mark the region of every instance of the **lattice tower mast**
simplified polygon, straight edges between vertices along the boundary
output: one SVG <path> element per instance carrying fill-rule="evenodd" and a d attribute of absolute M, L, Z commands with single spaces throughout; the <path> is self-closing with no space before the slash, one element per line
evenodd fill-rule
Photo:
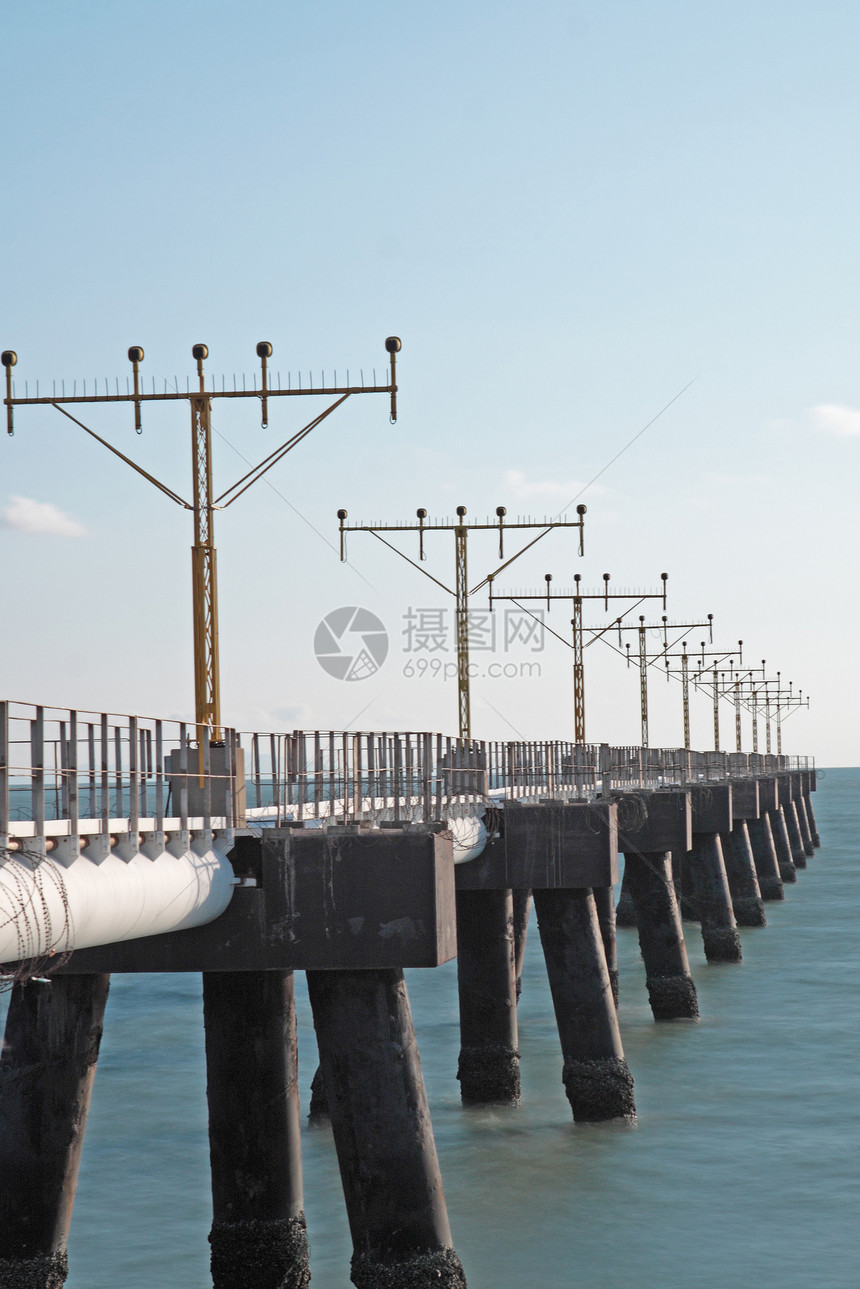
<path fill-rule="evenodd" d="M 6 372 L 7 433 L 14 434 L 13 410 L 16 406 L 47 405 L 60 412 L 179 505 L 193 512 L 192 578 L 195 715 L 199 742 L 205 729 L 214 741 L 221 737 L 220 680 L 216 549 L 214 539 L 214 511 L 227 508 L 352 395 L 382 393 L 390 395 L 390 421 L 396 422 L 397 410 L 396 355 L 402 348 L 400 338 L 391 335 L 385 342 L 390 374 L 387 384 L 364 384 L 352 384 L 338 385 L 336 371 L 332 385 L 313 387 L 312 376 L 309 385 L 284 388 L 270 385 L 268 361 L 274 353 L 270 342 L 260 341 L 255 348 L 261 363 L 259 388 L 247 389 L 228 388 L 223 378 L 221 391 L 212 382 L 207 390 L 203 364 L 209 353 L 206 344 L 195 344 L 191 350 L 197 366 L 197 389 L 169 390 L 165 379 L 163 393 L 145 392 L 139 368 L 144 359 L 144 348 L 132 345 L 127 354 L 132 366 L 132 386 L 121 394 L 117 378 L 114 393 L 105 379 L 105 394 L 98 394 L 98 380 L 94 381 L 94 394 L 77 394 L 77 381 L 72 394 L 66 394 L 64 381 L 58 395 L 54 381 L 52 395 L 41 396 L 36 381 L 36 396 L 30 397 L 28 384 L 23 398 L 16 395 L 11 374 L 18 361 L 14 350 L 2 351 L 0 361 Z M 192 502 L 185 500 L 65 409 L 67 404 L 133 403 L 135 432 L 142 433 L 142 404 L 150 402 L 168 402 L 188 399 L 191 408 Z M 221 494 L 214 497 L 211 451 L 212 403 L 215 398 L 252 398 L 260 400 L 262 427 L 267 428 L 269 399 L 286 397 L 333 396 L 337 399 Z"/>
<path fill-rule="evenodd" d="M 470 598 L 551 531 L 558 528 L 576 528 L 579 533 L 579 555 L 584 554 L 584 518 L 587 508 L 581 504 L 576 507 L 578 520 L 528 520 L 506 521 L 507 510 L 504 506 L 496 507 L 496 520 L 466 522 L 467 507 L 456 507 L 457 522 L 427 522 L 428 511 L 421 507 L 416 512 L 418 523 L 392 524 L 345 524 L 349 513 L 344 509 L 339 510 L 341 560 L 345 559 L 345 535 L 349 532 L 370 532 L 413 567 L 455 598 L 458 675 L 458 724 L 460 741 L 471 740 L 468 607 Z M 430 532 L 453 532 L 455 547 L 455 583 L 453 589 L 422 568 L 380 534 L 396 532 L 416 532 L 419 539 L 419 560 L 424 561 L 424 535 Z M 474 531 L 497 531 L 499 535 L 499 558 L 505 562 L 470 589 L 468 583 L 468 534 Z M 512 529 L 542 530 L 510 559 L 504 560 L 504 533 Z"/>
<path fill-rule="evenodd" d="M 680 653 L 665 652 L 662 656 L 664 662 L 667 680 L 672 676 L 678 677 L 681 681 L 684 742 L 685 751 L 691 748 L 690 705 L 690 663 L 698 663 L 700 670 L 691 677 L 696 687 L 703 683 L 705 657 L 717 657 L 721 663 L 729 658 L 729 667 L 733 668 L 733 661 L 724 649 L 707 650 L 705 641 L 700 643 L 700 651 L 698 655 L 691 655 L 687 650 L 686 641 L 682 641 Z M 719 712 L 714 717 L 715 750 L 719 750 Z M 712 615 L 708 615 L 708 622 L 700 625 L 708 626 L 711 642 L 713 638 L 712 625 Z M 739 640 L 737 653 L 742 662 L 743 641 Z M 736 721 L 736 740 L 740 737 Z M 673 660 L 677 660 L 678 666 L 672 667 Z"/>
<path fill-rule="evenodd" d="M 764 661 L 759 668 L 747 666 L 742 674 L 735 670 L 734 658 L 728 657 L 728 670 L 720 671 L 720 663 L 727 661 L 725 653 L 708 668 L 704 659 L 720 651 L 706 651 L 703 642 L 698 660 L 699 669 L 694 676 L 695 685 L 710 691 L 713 702 L 715 750 L 719 750 L 719 705 L 722 698 L 732 702 L 734 711 L 736 751 L 742 752 L 741 705 L 745 706 L 744 697 L 758 672 L 764 675 Z M 743 667 L 743 641 L 738 641 L 738 664 Z M 753 730 L 754 751 L 757 750 L 757 730 L 754 717 Z"/>
<path fill-rule="evenodd" d="M 584 649 L 607 632 L 617 628 L 623 617 L 646 599 L 660 599 L 665 609 L 668 573 L 661 573 L 662 590 L 649 592 L 631 591 L 609 591 L 611 574 L 603 573 L 603 591 L 585 592 L 580 590 L 581 576 L 574 574 L 575 588 L 571 591 L 551 591 L 552 575 L 548 572 L 545 576 L 546 588 L 544 592 L 523 592 L 500 594 L 494 590 L 494 579 L 490 577 L 490 609 L 495 600 L 510 601 L 522 608 L 522 601 L 545 601 L 548 612 L 555 600 L 569 600 L 572 604 L 572 645 L 560 636 L 556 636 L 573 649 L 574 742 L 583 746 L 586 740 L 584 659 Z M 602 628 L 587 628 L 583 626 L 582 614 L 584 601 L 601 601 L 608 612 L 610 601 L 631 600 L 635 601 L 617 618 Z M 591 633 L 591 639 L 585 641 L 586 632 Z"/>
<path fill-rule="evenodd" d="M 706 622 L 682 623 L 670 623 L 664 614 L 659 624 L 646 624 L 644 615 L 640 615 L 638 626 L 618 624 L 619 646 L 622 632 L 636 630 L 638 640 L 638 664 L 640 687 L 640 711 L 642 747 L 649 747 L 648 710 L 648 668 L 665 661 L 671 648 L 675 647 L 687 632 L 705 626 L 712 633 L 713 614 L 708 614 Z M 647 633 L 654 630 L 663 632 L 663 648 L 649 652 L 647 646 Z M 626 655 L 628 668 L 631 664 L 631 645 L 626 643 Z M 681 630 L 682 635 L 670 643 L 668 637 L 670 631 L 674 633 Z M 689 737 L 689 719 L 687 716 L 685 736 Z"/>
<path fill-rule="evenodd" d="M 802 690 L 795 693 L 792 681 L 786 688 L 781 681 L 781 672 L 777 671 L 776 676 L 766 677 L 766 664 L 762 660 L 762 666 L 755 671 L 761 672 L 761 677 L 755 680 L 749 679 L 741 688 L 741 699 L 751 712 L 753 724 L 753 751 L 758 752 L 758 718 L 760 713 L 764 714 L 766 751 L 770 753 L 772 749 L 772 726 L 776 725 L 776 750 L 778 755 L 782 755 L 782 723 L 794 711 L 810 705 L 808 695 L 804 698 Z"/>

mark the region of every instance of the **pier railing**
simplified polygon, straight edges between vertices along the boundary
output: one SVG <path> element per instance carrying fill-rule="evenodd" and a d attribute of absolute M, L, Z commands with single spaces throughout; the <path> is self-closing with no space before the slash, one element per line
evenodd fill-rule
<path fill-rule="evenodd" d="M 275 734 L 226 730 L 217 744 L 190 723 L 4 701 L 0 703 L 0 846 L 12 839 L 56 838 L 97 834 L 123 836 L 214 830 L 274 823 L 427 822 L 473 812 L 479 806 L 507 800 L 590 799 L 604 793 L 814 768 L 812 758 L 584 744 L 560 741 L 463 741 L 434 732 L 297 731 Z"/>
<path fill-rule="evenodd" d="M 235 827 L 241 795 L 237 768 L 239 745 L 234 731 L 225 730 L 223 743 L 211 745 L 206 730 L 199 744 L 191 742 L 198 732 L 194 725 L 152 718 L 55 708 L 4 700 L 0 704 L 0 838 L 50 838 L 99 834 L 127 835 Z"/>

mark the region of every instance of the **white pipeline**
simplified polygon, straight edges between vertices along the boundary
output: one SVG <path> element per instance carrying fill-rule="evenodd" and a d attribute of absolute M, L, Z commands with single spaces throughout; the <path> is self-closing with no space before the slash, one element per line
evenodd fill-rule
<path fill-rule="evenodd" d="M 473 815 L 464 815 L 460 817 L 446 819 L 446 825 L 452 834 L 454 858 L 455 864 L 465 863 L 478 857 L 485 848 L 488 836 L 483 819 Z"/>
<path fill-rule="evenodd" d="M 226 857 L 233 841 L 217 837 L 211 843 L 193 841 L 187 851 L 174 844 L 165 850 L 154 848 L 151 855 L 121 845 L 100 858 L 80 856 L 66 863 L 52 858 L 28 856 L 26 851 L 0 858 L 0 964 L 167 932 L 204 924 L 219 916 L 229 904 L 235 884 L 233 869 Z"/>

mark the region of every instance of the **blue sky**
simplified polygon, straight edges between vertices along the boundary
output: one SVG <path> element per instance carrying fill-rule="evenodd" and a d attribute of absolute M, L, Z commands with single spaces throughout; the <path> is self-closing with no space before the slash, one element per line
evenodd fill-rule
<path fill-rule="evenodd" d="M 692 385 L 582 498 L 589 506 L 584 560 L 563 535 L 549 536 L 511 584 L 583 579 L 650 586 L 670 572 L 670 614 L 684 621 L 714 611 L 719 640 L 737 640 L 812 695 L 813 706 L 785 726 L 788 750 L 814 753 L 822 764 L 857 764 L 854 572 L 860 411 L 858 348 L 858 9 L 849 3 L 531 3 L 410 5 L 149 3 L 142 7 L 106 2 L 20 6 L 5 19 L 2 344 L 19 352 L 16 382 L 126 377 L 128 345 L 143 344 L 147 377 L 186 377 L 193 342 L 206 341 L 217 375 L 253 371 L 255 342 L 270 339 L 276 371 L 384 368 L 384 336 L 402 335 L 400 421 L 392 428 L 382 399 L 352 400 L 298 449 L 218 521 L 224 718 L 244 728 L 360 726 L 456 729 L 453 682 L 404 676 L 404 613 L 445 603 L 443 595 L 367 537 L 351 540 L 349 568 L 332 553 L 339 505 L 357 519 L 488 511 L 553 514 L 692 379 Z M 193 711 L 188 517 L 51 410 L 20 409 L 15 438 L 3 441 L 0 538 L 10 624 L 0 645 L 4 691 L 11 697 L 167 715 Z M 540 676 L 480 680 L 473 699 L 475 733 L 489 737 L 570 735 L 570 654 L 546 643 Z M 313 631 L 327 611 L 362 603 L 385 621 L 393 646 L 379 675 L 350 685 L 327 676 L 313 659 Z M 140 439 L 124 407 L 83 419 L 183 493 L 190 487 L 187 409 L 147 412 Z M 263 431 L 255 403 L 216 407 L 216 471 L 226 484 L 298 427 L 308 402 L 280 405 Z M 588 664 L 589 737 L 631 743 L 639 737 L 636 680 L 607 650 Z M 677 687 L 661 683 L 652 696 L 652 742 L 680 742 Z M 693 742 L 709 745 L 708 703 L 697 699 Z M 427 568 L 448 576 L 453 552 L 438 538 Z M 483 573 L 494 552 L 475 541 L 469 563 Z"/>

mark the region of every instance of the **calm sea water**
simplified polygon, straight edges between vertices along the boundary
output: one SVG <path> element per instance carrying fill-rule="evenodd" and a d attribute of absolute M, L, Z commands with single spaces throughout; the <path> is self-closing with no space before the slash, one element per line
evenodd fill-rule
<path fill-rule="evenodd" d="M 832 770 L 822 778 L 814 802 L 823 844 L 783 905 L 768 905 L 768 928 L 743 930 L 744 965 L 708 967 L 695 925 L 686 934 L 702 1012 L 701 1023 L 653 1024 L 634 931 L 620 931 L 621 1021 L 626 1053 L 636 1081 L 638 1128 L 573 1126 L 561 1083 L 561 1060 L 536 930 L 530 933 L 520 1019 L 524 1104 L 515 1111 L 464 1111 L 458 1097 L 455 966 L 410 974 L 409 985 L 455 1242 L 472 1289 L 639 1289 L 726 1289 L 856 1289 L 860 1281 L 860 1137 L 858 881 L 860 877 L 860 770 Z M 208 1289 L 209 1201 L 200 977 L 114 977 L 70 1241 L 71 1289 Z M 315 1289 L 348 1289 L 350 1245 L 330 1132 L 317 1128 L 304 1136 L 306 1202 Z M 298 977 L 303 1098 L 315 1066 L 315 1047 L 303 979 Z"/>

